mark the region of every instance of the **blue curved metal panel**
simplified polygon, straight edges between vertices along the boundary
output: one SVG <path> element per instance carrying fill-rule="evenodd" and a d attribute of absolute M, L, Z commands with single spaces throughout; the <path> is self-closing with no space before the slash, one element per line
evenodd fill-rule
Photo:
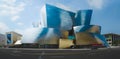
<path fill-rule="evenodd" d="M 64 30 L 68 30 L 72 29 L 72 25 L 73 25 L 72 21 L 75 15 L 76 14 L 70 11 L 67 11 L 63 9 L 53 6 L 48 4 L 47 4 L 45 5 L 46 7 L 46 12 L 45 10 L 46 14 L 46 18 L 43 18 L 43 20 L 47 20 L 46 23 L 48 28 L 58 28 Z"/>
<path fill-rule="evenodd" d="M 92 34 L 96 37 L 94 38 L 97 38 L 103 42 L 104 46 L 109 47 L 110 47 L 106 40 L 106 39 L 103 35 L 94 33 Z"/>
<path fill-rule="evenodd" d="M 60 38 L 61 34 L 59 29 L 51 28 L 42 28 L 42 29 L 41 33 L 40 31 L 37 37 L 36 38 L 36 42 L 42 44 L 56 44 L 54 43 L 58 44 L 58 39 Z M 53 42 L 53 43 L 50 42 L 54 41 Z"/>
<path fill-rule="evenodd" d="M 90 25 L 91 18 L 92 14 L 92 10 L 79 10 L 76 14 L 76 16 L 74 22 L 74 26 L 85 25 Z"/>

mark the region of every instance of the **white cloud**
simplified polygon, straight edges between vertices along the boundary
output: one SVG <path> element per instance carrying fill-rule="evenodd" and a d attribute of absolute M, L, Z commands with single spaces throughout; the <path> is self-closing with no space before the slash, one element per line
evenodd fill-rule
<path fill-rule="evenodd" d="M 11 4 L 16 2 L 16 0 L 15 0 L 0 0 L 3 1 L 4 3 Z"/>
<path fill-rule="evenodd" d="M 61 8 L 65 10 L 76 12 L 71 8 L 69 7 L 59 3 L 48 3 L 48 4 Z"/>
<path fill-rule="evenodd" d="M 21 22 L 20 22 L 16 24 L 20 25 L 19 26 L 25 25 Z"/>
<path fill-rule="evenodd" d="M 16 16 L 18 15 L 14 16 L 13 16 L 11 20 L 14 21 L 18 20 L 20 17 L 21 16 Z"/>
<path fill-rule="evenodd" d="M 10 30 L 8 26 L 4 23 L 0 22 L 0 33 L 4 34 L 6 32 Z"/>
<path fill-rule="evenodd" d="M 1 4 L 5 4 L 12 5 L 17 1 L 15 0 L 0 0 Z"/>
<path fill-rule="evenodd" d="M 21 29 L 23 30 L 17 29 L 14 31 L 23 35 L 22 42 L 23 43 L 34 43 L 36 38 L 37 37 L 39 32 L 41 31 L 40 28 L 35 28 L 29 27 L 31 28 L 23 29 L 25 30 Z"/>
<path fill-rule="evenodd" d="M 59 7 L 66 10 L 70 10 L 68 11 L 73 10 L 69 7 L 67 7 L 62 4 L 58 3 L 56 3 L 55 6 Z"/>
<path fill-rule="evenodd" d="M 0 0 L 0 16 L 7 16 L 11 17 L 12 22 L 13 21 L 19 18 L 20 16 L 19 17 L 20 11 L 21 13 L 24 9 L 26 4 L 23 2 L 17 2 L 17 0 Z M 17 16 L 17 17 L 16 18 L 16 16 Z"/>
<path fill-rule="evenodd" d="M 91 7 L 99 9 L 102 9 L 104 1 L 105 0 L 87 0 L 88 3 Z"/>
<path fill-rule="evenodd" d="M 37 28 L 29 28 L 25 30 L 24 33 L 24 34 L 22 42 L 29 43 L 33 43 L 34 42 L 37 35 L 37 33 L 39 33 Z"/>

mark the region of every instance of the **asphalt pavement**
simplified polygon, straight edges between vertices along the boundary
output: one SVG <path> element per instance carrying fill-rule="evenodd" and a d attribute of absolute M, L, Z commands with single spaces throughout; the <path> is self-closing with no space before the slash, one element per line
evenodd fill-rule
<path fill-rule="evenodd" d="M 0 59 L 120 59 L 120 48 L 108 48 L 95 50 L 87 49 L 42 49 L 28 48 L 0 48 Z"/>

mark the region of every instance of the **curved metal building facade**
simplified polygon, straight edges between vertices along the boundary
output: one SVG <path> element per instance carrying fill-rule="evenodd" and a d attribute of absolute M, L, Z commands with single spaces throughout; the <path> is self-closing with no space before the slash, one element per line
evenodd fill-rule
<path fill-rule="evenodd" d="M 47 4 L 46 5 L 45 4 L 41 10 L 41 14 L 42 20 L 40 21 L 42 26 L 38 31 L 37 29 L 35 36 L 32 40 L 31 42 L 33 43 L 37 43 L 41 45 L 46 45 L 43 47 L 50 47 L 50 45 L 52 45 L 56 46 L 63 42 L 65 41 L 66 42 L 70 40 L 70 39 L 72 40 L 76 40 L 76 44 L 74 45 L 80 45 L 95 44 L 93 43 L 98 44 L 102 44 L 107 47 L 109 46 L 107 42 L 106 42 L 104 37 L 100 34 L 101 32 L 101 26 L 96 25 L 92 25 L 90 24 L 92 13 L 94 11 L 90 10 L 80 10 L 76 13 L 69 11 L 63 9 L 58 7 Z M 60 38 L 61 39 L 69 39 L 67 40 L 62 40 L 60 41 Z M 59 44 L 59 40 L 60 42 L 60 43 Z M 29 43 L 28 41 L 27 43 Z M 63 44 L 62 46 L 64 46 Z"/>

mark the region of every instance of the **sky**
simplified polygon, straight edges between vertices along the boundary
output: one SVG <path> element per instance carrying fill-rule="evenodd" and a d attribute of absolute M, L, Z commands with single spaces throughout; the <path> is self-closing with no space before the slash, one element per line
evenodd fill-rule
<path fill-rule="evenodd" d="M 10 31 L 14 31 L 19 33 L 23 35 L 27 35 L 31 34 L 32 31 L 34 31 L 33 24 L 34 23 L 39 23 L 41 19 L 42 20 L 40 15 L 40 11 L 43 5 L 46 3 L 59 6 L 59 7 L 66 8 L 63 6 L 65 6 L 69 9 L 73 10 L 73 11 L 89 9 L 93 9 L 93 13 L 91 21 L 91 25 L 98 25 L 102 27 L 102 32 L 101 32 L 102 34 L 109 33 L 113 33 L 120 34 L 120 25 L 119 27 L 120 23 L 119 24 L 120 20 L 120 0 L 0 0 L 0 33 L 4 33 Z"/>

